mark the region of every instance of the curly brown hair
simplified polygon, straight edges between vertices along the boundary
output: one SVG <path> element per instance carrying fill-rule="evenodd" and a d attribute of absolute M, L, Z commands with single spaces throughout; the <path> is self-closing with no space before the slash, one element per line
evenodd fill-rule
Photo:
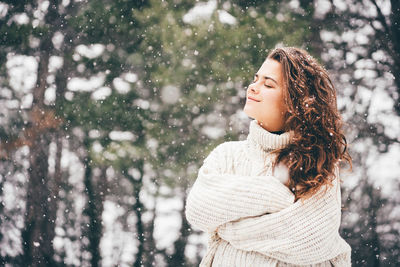
<path fill-rule="evenodd" d="M 336 164 L 343 160 L 347 161 L 352 169 L 352 161 L 347 149 L 347 141 L 341 129 L 343 123 L 337 108 L 336 95 L 336 90 L 325 68 L 305 50 L 293 47 L 274 48 L 266 57 L 282 63 L 284 86 L 284 98 L 287 108 L 284 130 L 292 132 L 290 143 L 284 148 L 273 151 L 276 156 L 275 166 L 281 162 L 287 166 L 290 178 L 287 186 L 294 191 L 296 199 L 307 199 L 315 193 L 324 185 L 331 185 L 334 178 Z"/>

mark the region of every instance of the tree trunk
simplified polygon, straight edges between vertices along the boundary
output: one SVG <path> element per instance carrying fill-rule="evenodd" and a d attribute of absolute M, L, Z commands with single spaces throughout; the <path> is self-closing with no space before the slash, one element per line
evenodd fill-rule
<path fill-rule="evenodd" d="M 391 0 L 391 14 L 390 12 L 391 27 L 390 29 L 391 31 L 393 51 L 396 53 L 393 55 L 394 63 L 392 66 L 393 68 L 392 74 L 394 75 L 395 79 L 395 83 L 397 87 L 397 96 L 400 96 L 400 1 L 396 0 Z M 400 102 L 397 97 L 397 101 L 395 105 L 395 110 L 400 117 Z"/>
<path fill-rule="evenodd" d="M 168 260 L 168 266 L 186 266 L 186 260 L 184 252 L 186 247 L 189 234 L 190 234 L 188 230 L 191 227 L 186 219 L 185 214 L 184 204 L 183 207 L 180 213 L 182 221 L 181 227 L 180 230 L 180 235 L 176 241 L 174 243 L 174 252 Z M 182 201 L 185 201 L 186 197 L 185 195 Z"/>
<path fill-rule="evenodd" d="M 143 176 L 144 160 L 139 158 L 134 166 L 139 170 L 140 174 L 138 178 L 136 179 L 128 173 L 128 169 L 124 169 L 122 172 L 125 177 L 130 181 L 133 187 L 133 192 L 135 199 L 135 203 L 132 208 L 136 215 L 137 220 L 136 225 L 136 238 L 138 239 L 139 243 L 135 261 L 133 265 L 135 267 L 141 267 L 147 259 L 144 259 L 145 251 L 145 234 L 146 236 L 145 226 L 142 220 L 142 215 L 144 211 L 144 206 L 140 200 L 140 191 L 142 190 L 143 182 Z"/>
<path fill-rule="evenodd" d="M 84 160 L 85 172 L 84 180 L 85 188 L 86 193 L 88 198 L 88 202 L 84 212 L 89 218 L 89 227 L 88 232 L 89 246 L 89 250 L 92 256 L 91 259 L 91 266 L 94 267 L 101 266 L 101 255 L 99 246 L 101 239 L 103 231 L 102 224 L 102 214 L 104 209 L 104 205 L 106 186 L 106 178 L 104 169 L 101 171 L 101 175 L 98 177 L 94 177 L 92 169 L 92 161 L 89 152 L 90 144 L 86 136 L 84 143 L 85 147 L 87 151 L 87 155 Z"/>
<path fill-rule="evenodd" d="M 373 266 L 378 267 L 380 266 L 381 247 L 379 237 L 379 233 L 377 232 L 378 224 L 377 218 L 379 210 L 381 206 L 382 200 L 381 195 L 379 190 L 375 190 L 372 184 L 368 183 L 367 186 L 368 189 L 366 190 L 371 198 L 371 201 L 368 209 L 370 214 L 370 226 L 368 230 L 371 231 L 371 235 L 370 240 L 372 257 L 371 262 Z"/>
<path fill-rule="evenodd" d="M 23 234 L 23 239 L 25 260 L 25 264 L 30 264 L 33 266 L 44 266 L 49 265 L 53 262 L 52 258 L 53 254 L 53 248 L 52 244 L 54 236 L 54 224 L 49 220 L 48 215 L 50 207 L 48 199 L 49 199 L 50 193 L 48 186 L 48 152 L 49 144 L 48 136 L 44 134 L 35 140 L 31 148 L 30 159 L 30 166 L 28 170 L 29 176 L 26 209 L 25 228 Z"/>
<path fill-rule="evenodd" d="M 7 219 L 6 214 L 4 214 L 4 205 L 3 198 L 4 200 L 3 191 L 4 185 L 6 177 L 6 175 L 2 175 L 0 178 L 0 220 L 0 225 L 2 225 L 4 221 L 8 220 Z M 0 253 L 0 266 L 4 266 L 6 262 L 6 259 Z M 2 162 L 2 165 L 4 166 L 0 166 L 0 173 L 6 173 L 5 170 L 5 162 Z M 3 239 L 3 235 L 1 230 L 0 232 L 0 241 L 1 243 Z"/>
<path fill-rule="evenodd" d="M 153 214 L 151 219 L 148 223 L 146 229 L 146 241 L 145 245 L 144 250 L 148 252 L 146 257 L 145 266 L 156 266 L 155 263 L 155 255 L 159 252 L 156 248 L 156 242 L 153 235 L 154 232 L 156 215 L 157 209 L 156 211 L 157 203 L 157 197 L 159 190 L 159 185 L 155 178 L 154 180 L 153 178 L 152 183 L 156 185 L 156 191 L 153 197 L 154 197 L 154 209 L 152 210 Z"/>
<path fill-rule="evenodd" d="M 25 264 L 36 266 L 43 266 L 54 265 L 53 256 L 53 239 L 55 235 L 54 228 L 54 221 L 51 221 L 48 215 L 57 211 L 50 210 L 55 206 L 49 204 L 51 200 L 50 196 L 48 168 L 48 162 L 50 137 L 49 130 L 44 130 L 31 137 L 30 156 L 29 179 L 27 189 L 27 194 L 25 220 L 25 228 L 22 234 L 24 251 L 24 258 Z M 46 87 L 46 81 L 48 74 L 49 52 L 51 45 L 51 41 L 48 36 L 41 44 L 40 51 L 46 51 L 41 54 L 38 71 L 37 84 L 33 92 L 33 107 L 30 115 L 31 117 L 32 127 L 41 128 L 46 128 L 46 112 L 44 102 L 44 94 Z"/>

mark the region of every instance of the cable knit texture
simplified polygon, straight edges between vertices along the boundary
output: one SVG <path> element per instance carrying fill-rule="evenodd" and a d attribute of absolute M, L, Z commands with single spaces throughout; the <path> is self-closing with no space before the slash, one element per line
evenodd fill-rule
<path fill-rule="evenodd" d="M 338 180 L 338 168 L 336 168 L 336 178 L 325 194 L 323 188 L 308 200 L 294 202 L 294 194 L 283 184 L 284 180 L 273 172 L 271 165 L 274 159 L 270 151 L 287 145 L 290 140 L 290 133 L 286 132 L 279 135 L 267 131 L 259 125 L 256 120 L 251 120 L 247 139 L 242 141 L 231 141 L 220 144 L 207 156 L 198 172 L 198 177 L 189 192 L 185 206 L 186 218 L 193 227 L 208 233 L 208 245 L 206 253 L 199 266 L 241 267 L 260 266 L 337 266 L 344 267 L 351 266 L 351 248 L 338 233 L 341 219 L 341 195 Z"/>

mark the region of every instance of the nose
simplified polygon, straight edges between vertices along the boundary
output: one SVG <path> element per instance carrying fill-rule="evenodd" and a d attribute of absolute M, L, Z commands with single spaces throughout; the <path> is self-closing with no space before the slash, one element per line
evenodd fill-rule
<path fill-rule="evenodd" d="M 255 84 L 257 83 L 253 83 L 248 86 L 248 90 L 252 92 L 253 93 L 258 93 L 259 91 L 259 89 L 257 85 Z"/>

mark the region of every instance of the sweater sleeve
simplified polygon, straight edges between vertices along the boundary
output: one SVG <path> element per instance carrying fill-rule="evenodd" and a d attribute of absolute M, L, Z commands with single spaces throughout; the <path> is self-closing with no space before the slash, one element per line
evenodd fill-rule
<path fill-rule="evenodd" d="M 231 155 L 229 149 L 229 143 L 224 143 L 217 146 L 208 156 L 199 170 L 197 178 L 188 195 L 185 207 L 185 216 L 190 224 L 206 232 L 211 232 L 216 231 L 217 227 L 223 224 L 240 218 L 254 216 L 281 210 L 294 202 L 294 194 L 276 178 L 272 176 L 248 176 L 232 174 L 226 172 Z"/>
<path fill-rule="evenodd" d="M 279 260 L 295 264 L 312 264 L 320 262 L 322 258 L 328 260 L 337 256 L 343 251 L 338 244 L 343 244 L 344 240 L 342 240 L 338 233 L 341 217 L 341 208 L 340 185 L 336 177 L 333 182 L 333 186 L 328 189 L 324 195 L 324 187 L 312 197 L 304 201 L 304 203 L 300 200 L 284 209 L 275 213 L 262 215 L 250 218 L 243 218 L 234 222 L 229 222 L 218 228 L 218 235 L 236 248 L 248 251 L 255 251 Z"/>

